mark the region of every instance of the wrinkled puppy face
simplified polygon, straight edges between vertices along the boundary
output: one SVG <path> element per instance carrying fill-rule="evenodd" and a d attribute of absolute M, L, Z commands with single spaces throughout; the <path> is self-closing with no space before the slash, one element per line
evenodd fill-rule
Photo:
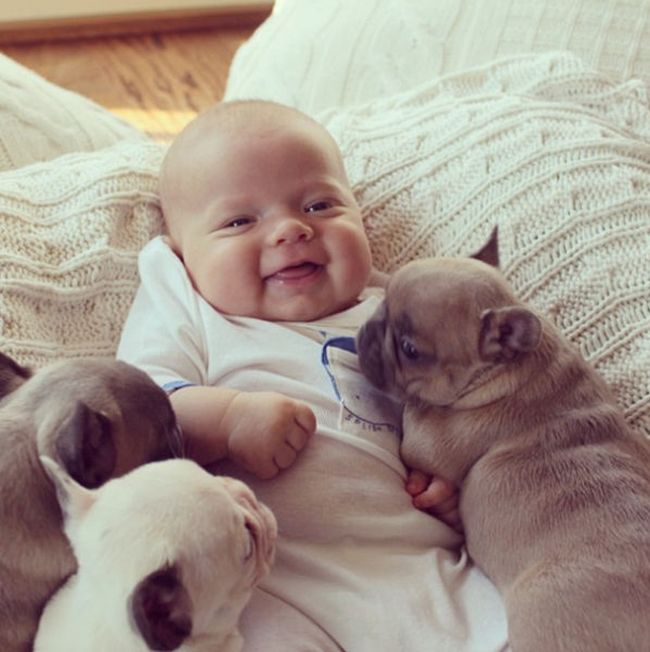
<path fill-rule="evenodd" d="M 63 471 L 50 463 L 48 470 L 53 477 L 65 518 L 65 528 L 79 563 L 79 577 L 92 578 L 88 586 L 94 586 L 92 598 L 102 602 L 108 627 L 127 627 L 144 640 L 151 649 L 174 649 L 189 637 L 214 637 L 218 640 L 235 629 L 240 613 L 250 597 L 252 589 L 269 571 L 273 560 L 277 528 L 275 519 L 269 509 L 257 501 L 252 491 L 238 480 L 211 475 L 192 461 L 177 459 L 147 464 L 94 490 L 87 490 L 70 480 Z"/>
<path fill-rule="evenodd" d="M 475 259 L 438 258 L 415 261 L 404 266 L 391 278 L 384 303 L 359 333 L 357 341 L 361 369 L 373 384 L 406 400 L 423 402 L 431 405 L 452 407 L 462 401 L 463 406 L 478 405 L 489 398 L 484 390 L 496 365 L 514 359 L 523 345 L 536 345 L 539 337 L 539 322 L 516 304 L 515 298 L 497 270 Z"/>

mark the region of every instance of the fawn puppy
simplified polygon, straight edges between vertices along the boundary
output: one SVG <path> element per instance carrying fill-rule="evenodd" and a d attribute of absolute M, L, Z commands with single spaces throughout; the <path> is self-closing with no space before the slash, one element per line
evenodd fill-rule
<path fill-rule="evenodd" d="M 460 510 L 469 554 L 501 590 L 507 610 L 510 644 L 514 652 L 633 652 L 650 650 L 650 443 L 630 430 L 603 380 L 551 323 L 519 301 L 497 268 L 475 259 L 437 258 L 408 263 L 389 280 L 385 302 L 358 334 L 357 346 L 362 370 L 374 384 L 404 400 L 402 456 L 408 466 L 446 478 L 460 486 Z"/>

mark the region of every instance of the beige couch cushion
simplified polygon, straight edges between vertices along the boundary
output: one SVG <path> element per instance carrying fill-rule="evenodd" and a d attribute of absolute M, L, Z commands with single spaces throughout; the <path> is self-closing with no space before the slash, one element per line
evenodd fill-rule
<path fill-rule="evenodd" d="M 574 52 L 591 68 L 617 81 L 637 77 L 650 83 L 650 0 L 277 0 L 277 8 L 273 15 L 235 55 L 225 98 L 263 97 L 292 105 L 313 115 L 326 108 L 351 105 L 403 91 L 438 76 L 485 64 L 508 55 L 558 50 Z"/>
<path fill-rule="evenodd" d="M 144 142 L 125 142 L 98 151 L 69 154 L 48 162 L 34 164 L 0 174 L 0 222 L 3 228 L 0 243 L 0 350 L 15 357 L 24 364 L 39 366 L 56 359 L 101 355 L 114 355 L 122 326 L 138 283 L 137 256 L 141 247 L 162 229 L 156 191 L 158 169 L 163 151 L 160 145 Z"/>
<path fill-rule="evenodd" d="M 494 224 L 499 224 L 504 271 L 522 297 L 551 315 L 613 386 L 631 424 L 641 432 L 650 434 L 650 238 L 650 130 L 645 85 L 639 81 L 616 85 L 567 54 L 517 58 L 429 81 L 398 94 L 389 94 L 357 106 L 318 112 L 339 142 L 363 213 L 377 265 L 389 271 L 411 258 L 439 254 L 469 254 L 483 242 Z M 155 189 L 162 147 L 139 139 L 92 152 L 76 154 L 0 174 L 0 220 L 5 228 L 0 244 L 0 349 L 37 366 L 56 358 L 113 353 L 128 306 L 137 285 L 136 258 L 138 249 L 162 228 Z M 302 92 L 292 91 L 304 108 L 320 108 L 338 96 L 345 102 L 356 96 L 351 86 L 342 82 L 343 95 L 331 95 L 320 61 L 313 59 Z M 365 42 L 361 34 L 356 58 L 372 62 L 371 43 L 386 52 L 386 38 Z M 258 58 L 261 72 L 274 57 L 272 48 Z M 400 76 L 393 72 L 382 77 L 387 89 Z M 283 32 L 275 32 L 282 62 Z M 232 94 L 236 94 L 238 67 L 233 72 Z M 404 12 L 404 22 L 423 14 Z M 406 52 L 408 41 L 393 41 Z"/>
<path fill-rule="evenodd" d="M 33 162 L 49 160 L 69 152 L 96 150 L 124 140 L 145 140 L 145 135 L 88 99 L 57 86 L 11 59 L 0 53 L 0 171 L 20 167 Z"/>

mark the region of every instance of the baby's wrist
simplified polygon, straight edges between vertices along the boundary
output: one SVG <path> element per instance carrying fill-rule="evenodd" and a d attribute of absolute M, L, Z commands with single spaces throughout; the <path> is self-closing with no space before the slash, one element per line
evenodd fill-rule
<path fill-rule="evenodd" d="M 244 393 L 239 390 L 229 390 L 229 395 L 223 409 L 221 418 L 220 429 L 226 433 L 228 440 L 236 425 L 239 420 L 240 420 L 242 411 L 241 404 L 241 398 Z"/>
<path fill-rule="evenodd" d="M 251 393 L 232 389 L 233 393 L 229 400 L 223 415 L 220 428 L 224 434 L 228 459 L 235 462 L 241 462 L 243 458 L 247 458 L 251 452 L 245 449 L 250 446 L 254 451 L 255 446 L 253 445 L 254 437 L 249 436 L 257 430 L 252 422 L 251 413 L 255 406 L 251 404 Z"/>

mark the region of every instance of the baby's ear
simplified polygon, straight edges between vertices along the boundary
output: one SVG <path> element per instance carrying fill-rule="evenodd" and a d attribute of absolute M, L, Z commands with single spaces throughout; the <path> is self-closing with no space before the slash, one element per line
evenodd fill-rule
<path fill-rule="evenodd" d="M 71 521 L 75 521 L 83 517 L 93 505 L 96 499 L 96 493 L 84 487 L 78 483 L 58 464 L 52 458 L 45 456 L 40 456 L 41 464 L 44 470 L 51 480 L 55 487 L 57 498 L 63 514 L 66 525 Z"/>
<path fill-rule="evenodd" d="M 540 319 L 532 312 L 525 308 L 517 306 L 509 306 L 504 308 L 484 311 L 481 317 L 481 330 L 479 340 L 479 353 L 482 359 L 491 362 L 507 362 L 512 360 L 520 354 L 534 350 L 538 346 L 541 336 L 542 328 Z"/>
<path fill-rule="evenodd" d="M 176 650 L 191 635 L 192 625 L 192 604 L 188 593 L 182 582 L 179 571 L 174 565 L 167 565 L 151 573 L 139 582 L 131 595 L 128 606 L 132 622 L 138 630 L 148 647 L 153 650 Z"/>

